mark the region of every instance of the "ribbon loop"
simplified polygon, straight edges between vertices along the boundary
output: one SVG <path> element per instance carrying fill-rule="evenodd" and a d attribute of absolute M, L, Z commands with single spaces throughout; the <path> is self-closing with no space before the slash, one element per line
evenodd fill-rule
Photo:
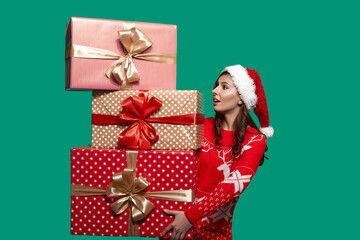
<path fill-rule="evenodd" d="M 140 176 L 140 177 L 136 179 L 133 185 L 132 190 L 131 192 L 134 193 L 138 193 L 144 191 L 149 184 L 149 182 L 144 178 Z"/>
<path fill-rule="evenodd" d="M 106 195 L 110 197 L 121 196 L 127 195 L 131 193 L 132 189 L 135 179 L 136 170 L 134 169 L 124 169 L 124 171 L 117 173 L 113 175 L 113 180 L 108 186 L 108 187 L 106 191 Z"/>
<path fill-rule="evenodd" d="M 120 57 L 119 59 L 110 65 L 107 69 L 105 73 L 108 78 L 111 78 L 111 76 L 115 76 L 113 77 L 120 83 L 122 83 L 122 80 L 123 76 L 120 76 L 122 72 L 121 71 L 120 69 L 123 64 L 125 58 L 124 57 Z"/>
<path fill-rule="evenodd" d="M 140 195 L 134 195 L 136 196 L 132 197 L 131 203 L 132 207 L 132 218 L 136 221 L 138 221 L 147 217 L 154 208 L 155 206 L 151 201 L 147 200 L 144 196 Z"/>
<path fill-rule="evenodd" d="M 152 44 L 152 42 L 148 36 L 140 30 L 134 27 L 130 28 L 132 29 L 127 29 L 118 31 L 119 38 L 122 45 L 128 54 L 137 54 L 143 52 L 149 48 Z"/>
<path fill-rule="evenodd" d="M 116 201 L 110 205 L 110 209 L 116 214 L 119 215 L 123 213 L 127 208 L 129 205 L 129 197 L 127 196 L 122 198 L 121 198 Z"/>

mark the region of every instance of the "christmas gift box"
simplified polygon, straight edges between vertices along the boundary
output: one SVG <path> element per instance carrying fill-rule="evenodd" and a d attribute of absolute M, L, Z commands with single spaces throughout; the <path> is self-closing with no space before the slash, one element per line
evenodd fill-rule
<path fill-rule="evenodd" d="M 76 235 L 136 236 L 145 237 L 159 237 L 161 232 L 173 221 L 173 217 L 163 214 L 163 209 L 169 209 L 183 211 L 190 207 L 193 201 L 196 187 L 196 154 L 195 150 L 185 151 L 146 151 L 107 149 L 92 149 L 86 146 L 71 149 L 71 234 Z M 193 238 L 190 230 L 186 235 L 187 240 Z M 164 238 L 168 238 L 172 235 L 168 233 Z"/>
<path fill-rule="evenodd" d="M 72 17 L 67 25 L 66 32 L 66 50 L 65 54 L 66 64 L 66 89 L 99 90 L 140 89 L 176 89 L 176 67 L 177 27 L 172 25 L 149 23 L 83 18 Z"/>
<path fill-rule="evenodd" d="M 93 148 L 119 148 L 140 149 L 144 150 L 149 149 L 160 149 L 177 150 L 196 149 L 201 147 L 203 137 L 204 125 L 204 111 L 201 94 L 197 91 L 193 90 L 157 90 L 143 91 L 130 90 L 126 91 L 93 91 L 92 106 L 92 142 L 91 144 Z"/>

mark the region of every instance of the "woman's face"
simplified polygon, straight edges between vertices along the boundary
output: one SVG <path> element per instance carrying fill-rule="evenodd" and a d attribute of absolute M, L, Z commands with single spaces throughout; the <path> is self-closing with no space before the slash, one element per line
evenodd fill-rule
<path fill-rule="evenodd" d="M 240 109 L 240 105 L 243 103 L 235 86 L 230 75 L 229 74 L 225 74 L 221 76 L 220 77 L 215 85 L 215 88 L 212 90 L 213 98 L 214 111 L 218 113 L 224 114 L 231 113 L 237 114 Z"/>

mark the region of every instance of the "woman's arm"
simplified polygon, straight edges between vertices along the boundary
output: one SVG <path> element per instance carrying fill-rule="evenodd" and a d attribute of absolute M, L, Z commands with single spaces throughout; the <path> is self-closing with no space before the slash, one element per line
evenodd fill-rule
<path fill-rule="evenodd" d="M 266 146 L 265 137 L 259 133 L 250 137 L 246 144 L 242 148 L 242 154 L 239 160 L 237 160 L 238 164 L 228 178 L 218 184 L 208 195 L 184 212 L 179 211 L 178 214 L 169 213 L 175 215 L 175 220 L 162 232 L 162 236 L 166 234 L 168 231 L 173 230 L 173 234 L 172 238 L 177 239 L 183 239 L 179 236 L 184 236 L 189 229 L 188 226 L 192 226 L 195 222 L 213 212 L 217 209 L 220 208 L 228 203 L 243 192 L 249 184 L 257 169 L 265 151 Z"/>
<path fill-rule="evenodd" d="M 261 133 L 250 137 L 246 144 L 243 145 L 242 150 L 243 152 L 240 158 L 237 162 L 238 164 L 228 178 L 218 184 L 208 195 L 184 212 L 192 224 L 213 212 L 217 209 L 225 205 L 243 192 L 249 184 L 254 176 L 265 151 L 266 146 L 265 137 Z"/>

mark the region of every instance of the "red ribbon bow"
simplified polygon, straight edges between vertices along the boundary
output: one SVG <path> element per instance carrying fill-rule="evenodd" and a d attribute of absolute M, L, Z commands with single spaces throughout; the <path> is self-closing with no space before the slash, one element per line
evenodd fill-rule
<path fill-rule="evenodd" d="M 151 145 L 159 139 L 159 135 L 153 126 L 148 123 L 149 119 L 147 117 L 159 110 L 162 105 L 162 101 L 155 97 L 151 97 L 148 101 L 149 92 L 140 92 L 138 96 L 132 96 L 124 100 L 121 104 L 123 109 L 119 117 L 120 123 L 134 123 L 120 134 L 118 138 L 119 142 L 119 147 L 121 148 L 125 147 L 133 149 L 151 149 Z"/>

